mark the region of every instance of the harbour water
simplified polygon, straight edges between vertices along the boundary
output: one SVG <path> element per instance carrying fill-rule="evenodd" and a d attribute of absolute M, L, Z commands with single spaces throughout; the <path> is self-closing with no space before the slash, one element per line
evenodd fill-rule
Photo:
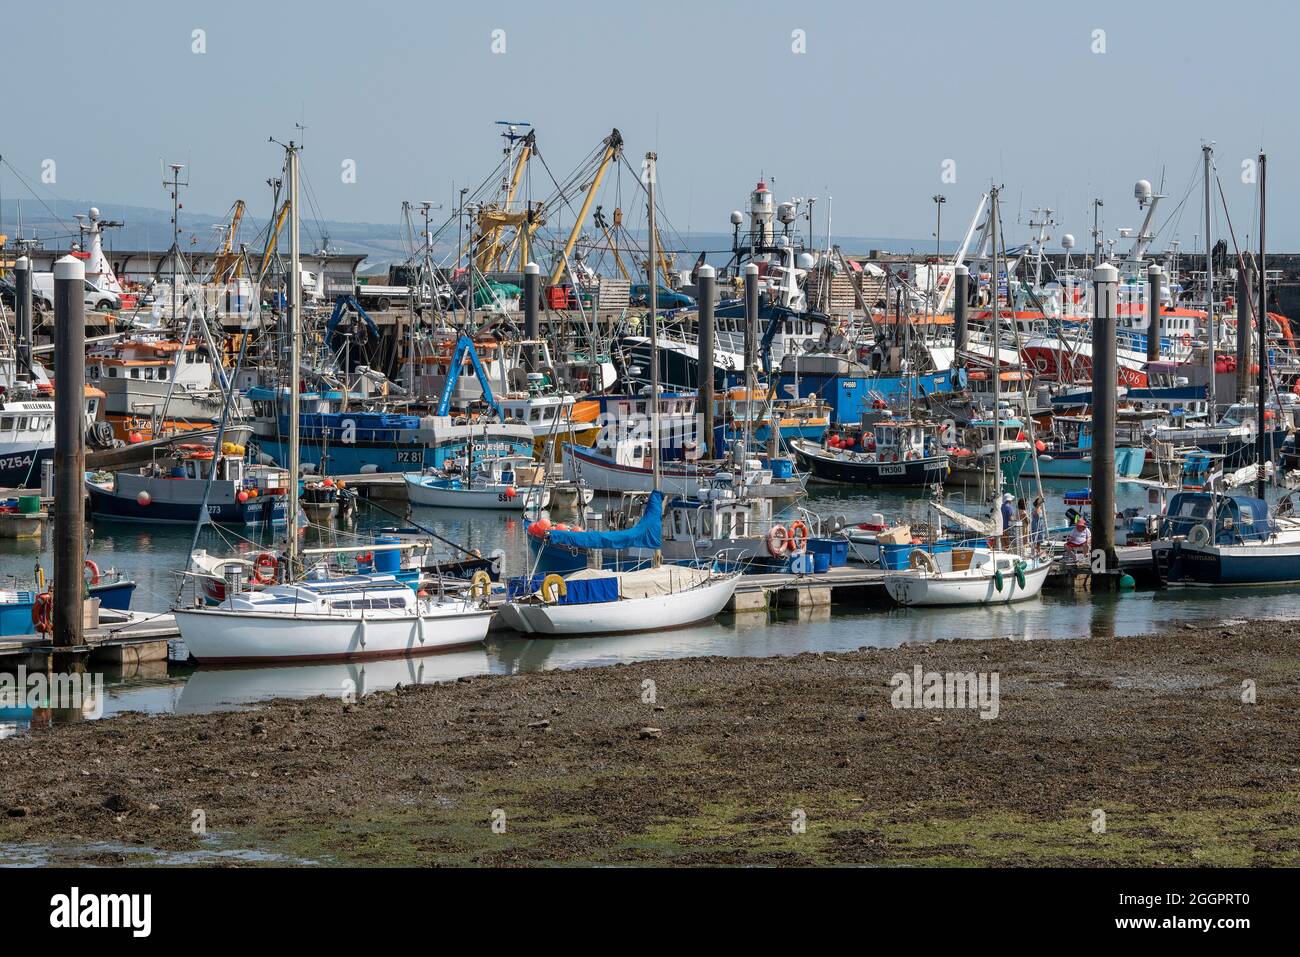
<path fill-rule="evenodd" d="M 186 665 L 183 645 L 175 642 L 172 661 L 146 674 L 106 674 L 103 716 L 126 712 L 187 713 L 243 708 L 273 697 L 364 694 L 401 685 L 450 681 L 467 676 L 590 667 L 663 658 L 713 655 L 762 657 L 976 637 L 1016 637 L 1030 640 L 1092 638 L 1149 633 L 1193 621 L 1240 621 L 1300 616 L 1300 595 L 1290 589 L 1270 588 L 1223 591 L 1185 588 L 1110 594 L 1084 594 L 1048 589 L 1036 600 L 1011 605 L 914 609 L 838 606 L 810 615 L 791 612 L 725 615 L 712 624 L 670 631 L 578 639 L 524 639 L 492 635 L 484 647 L 390 661 L 217 669 Z M 91 556 L 104 569 L 112 568 L 137 582 L 133 610 L 164 613 L 176 599 L 192 535 L 190 527 L 96 521 Z M 411 519 L 447 538 L 488 553 L 500 547 L 505 553 L 503 576 L 526 572 L 525 519 L 509 514 L 415 508 Z M 892 518 L 923 519 L 925 504 L 909 493 L 813 486 L 802 507 L 822 516 L 843 515 L 856 523 L 878 511 Z M 50 567 L 48 533 L 44 542 L 0 540 L 0 581 L 30 580 L 36 559 Z M 1045 483 L 1050 523 L 1064 521 L 1063 494 L 1072 483 Z M 393 517 L 363 505 L 352 532 L 394 524 Z M 1120 484 L 1118 507 L 1146 507 L 1148 491 L 1144 486 Z M 219 532 L 205 531 L 200 544 L 220 548 Z M 24 730 L 17 723 L 0 724 L 0 734 Z"/>

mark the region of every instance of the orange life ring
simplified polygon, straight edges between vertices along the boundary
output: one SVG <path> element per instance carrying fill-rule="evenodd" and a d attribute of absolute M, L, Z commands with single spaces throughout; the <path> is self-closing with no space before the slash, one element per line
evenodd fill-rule
<path fill-rule="evenodd" d="M 373 552 L 361 552 L 356 555 L 356 560 L 357 564 L 371 564 L 374 559 Z"/>
<path fill-rule="evenodd" d="M 53 604 L 51 592 L 44 592 L 37 595 L 32 606 L 32 622 L 37 632 L 43 634 L 49 634 L 52 630 Z"/>
<path fill-rule="evenodd" d="M 1192 336 L 1190 332 L 1184 332 L 1181 337 L 1182 344 L 1186 347 L 1190 347 L 1192 340 Z"/>
<path fill-rule="evenodd" d="M 84 571 L 89 572 L 89 576 L 87 580 L 87 584 L 93 586 L 99 584 L 101 579 L 100 570 L 96 563 L 92 560 L 87 559 L 84 563 Z"/>
<path fill-rule="evenodd" d="M 255 583 L 266 585 L 275 581 L 278 573 L 278 559 L 272 552 L 262 552 L 257 557 L 254 563 L 253 571 Z"/>
<path fill-rule="evenodd" d="M 772 557 L 779 557 L 786 551 L 789 538 L 789 533 L 785 527 L 778 524 L 771 527 L 768 532 L 766 538 L 767 549 Z"/>
<path fill-rule="evenodd" d="M 789 525 L 789 539 L 787 547 L 790 552 L 797 552 L 803 550 L 806 546 L 809 535 L 809 529 L 806 523 L 801 520 L 796 520 Z"/>

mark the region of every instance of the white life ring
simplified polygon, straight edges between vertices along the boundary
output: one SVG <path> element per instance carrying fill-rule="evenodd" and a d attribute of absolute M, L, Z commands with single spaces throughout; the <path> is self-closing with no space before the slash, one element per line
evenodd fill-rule
<path fill-rule="evenodd" d="M 1205 524 L 1197 524 L 1190 529 L 1187 535 L 1187 544 L 1197 547 L 1202 547 L 1210 543 L 1211 535 L 1210 529 Z"/>
<path fill-rule="evenodd" d="M 766 540 L 767 550 L 772 557 L 780 557 L 785 553 L 790 536 L 788 530 L 783 526 L 778 524 L 772 526 L 767 533 Z"/>

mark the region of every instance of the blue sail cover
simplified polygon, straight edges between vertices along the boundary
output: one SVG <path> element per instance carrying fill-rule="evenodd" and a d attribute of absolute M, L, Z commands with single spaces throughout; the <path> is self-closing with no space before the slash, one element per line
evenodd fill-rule
<path fill-rule="evenodd" d="M 550 530 L 547 537 L 547 543 L 581 549 L 609 549 L 620 550 L 634 548 L 659 549 L 662 545 L 663 500 L 661 492 L 657 490 L 650 493 L 639 521 L 633 527 L 615 532 Z"/>

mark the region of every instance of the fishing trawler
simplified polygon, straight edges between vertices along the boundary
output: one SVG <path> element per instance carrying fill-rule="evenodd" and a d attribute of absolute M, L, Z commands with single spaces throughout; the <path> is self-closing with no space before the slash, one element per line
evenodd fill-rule
<path fill-rule="evenodd" d="M 55 402 L 53 398 L 53 385 L 45 382 L 33 389 L 26 383 L 20 383 L 0 399 L 0 486 L 11 488 L 40 487 L 43 463 L 53 459 L 55 434 Z M 86 433 L 94 435 L 104 393 L 96 387 L 84 386 Z"/>
<path fill-rule="evenodd" d="M 879 418 L 870 428 L 840 429 L 828 435 L 823 443 L 795 439 L 789 443 L 800 467 L 809 472 L 813 481 L 862 485 L 884 485 L 922 487 L 945 481 L 949 473 L 950 456 L 940 443 L 937 425 L 922 420 Z"/>
<path fill-rule="evenodd" d="M 101 518 L 150 523 L 193 524 L 199 521 L 205 508 L 210 521 L 223 525 L 252 525 L 282 523 L 287 520 L 286 501 L 288 474 L 283 468 L 246 464 L 244 447 L 225 442 L 218 453 L 209 444 L 182 444 L 160 454 L 154 462 L 138 470 L 91 474 L 85 482 L 92 514 Z"/>
<path fill-rule="evenodd" d="M 777 432 L 779 448 L 792 439 L 820 440 L 830 423 L 830 407 L 814 395 L 807 398 L 783 400 L 770 399 L 765 390 L 736 387 L 729 390 L 717 400 L 719 424 L 715 426 L 712 447 L 727 448 L 735 441 L 746 439 L 755 447 L 764 448 L 769 444 L 774 422 Z"/>
<path fill-rule="evenodd" d="M 497 455 L 532 455 L 534 432 L 524 424 L 458 415 L 416 415 L 381 410 L 350 409 L 350 403 L 364 400 L 362 393 L 332 390 L 300 392 L 301 464 L 305 472 L 339 475 L 420 471 L 426 468 L 445 468 L 453 459 Z M 288 462 L 288 418 L 289 390 L 255 387 L 246 393 L 253 406 L 254 441 L 262 452 L 278 463 Z"/>
<path fill-rule="evenodd" d="M 221 415 L 225 397 L 207 350 L 194 344 L 163 337 L 141 335 L 115 342 L 91 352 L 87 359 L 87 379 L 104 392 L 104 420 L 111 424 L 118 439 L 129 440 L 133 435 L 151 437 L 168 431 L 210 427 Z M 238 415 L 246 410 L 248 403 L 237 401 L 234 412 Z"/>

